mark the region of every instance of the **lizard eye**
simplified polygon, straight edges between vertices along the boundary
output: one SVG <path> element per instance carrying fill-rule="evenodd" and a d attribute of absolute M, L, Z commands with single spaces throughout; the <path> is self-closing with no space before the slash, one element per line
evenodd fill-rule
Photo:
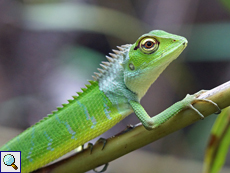
<path fill-rule="evenodd" d="M 143 53 L 150 54 L 156 51 L 158 47 L 159 44 L 157 40 L 153 38 L 143 38 L 140 42 L 140 49 Z"/>

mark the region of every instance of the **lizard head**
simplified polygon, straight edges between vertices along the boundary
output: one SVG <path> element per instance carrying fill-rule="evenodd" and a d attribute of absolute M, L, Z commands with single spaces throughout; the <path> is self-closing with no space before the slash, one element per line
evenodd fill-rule
<path fill-rule="evenodd" d="M 150 32 L 141 36 L 137 40 L 130 48 L 127 55 L 124 60 L 122 64 L 124 68 L 124 79 L 126 87 L 135 93 L 136 93 L 139 99 L 141 99 L 151 85 L 158 77 L 163 71 L 173 60 L 177 58 L 187 45 L 187 41 L 186 38 L 172 34 L 159 30 L 154 30 Z"/>

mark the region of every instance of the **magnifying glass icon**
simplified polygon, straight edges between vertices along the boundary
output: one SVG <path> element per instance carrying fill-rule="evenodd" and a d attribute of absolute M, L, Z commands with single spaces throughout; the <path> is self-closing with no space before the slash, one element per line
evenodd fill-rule
<path fill-rule="evenodd" d="M 15 163 L 15 159 L 13 155 L 9 154 L 8 154 L 4 156 L 3 160 L 4 164 L 8 166 L 12 166 L 16 171 L 18 168 L 14 163 Z"/>

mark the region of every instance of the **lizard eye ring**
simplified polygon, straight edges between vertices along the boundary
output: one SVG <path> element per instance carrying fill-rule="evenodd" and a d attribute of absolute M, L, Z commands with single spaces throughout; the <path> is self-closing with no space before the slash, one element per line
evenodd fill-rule
<path fill-rule="evenodd" d="M 141 40 L 139 46 L 140 44 L 140 49 L 143 53 L 148 54 L 150 54 L 156 51 L 158 47 L 159 44 L 157 40 L 156 39 L 147 37 L 148 38 L 144 38 Z"/>

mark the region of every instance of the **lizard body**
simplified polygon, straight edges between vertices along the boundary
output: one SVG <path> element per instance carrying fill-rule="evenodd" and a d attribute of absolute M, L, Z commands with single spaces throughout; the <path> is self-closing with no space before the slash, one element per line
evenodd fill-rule
<path fill-rule="evenodd" d="M 91 85 L 86 85 L 82 93 L 78 93 L 78 96 L 73 96 L 73 100 L 69 100 L 69 104 L 64 104 L 39 122 L 29 128 L 0 148 L 0 151 L 21 151 L 22 157 L 21 164 L 22 172 L 30 172 L 37 169 L 58 158 L 70 151 L 105 132 L 131 113 L 134 112 L 147 129 L 151 129 L 161 124 L 182 109 L 185 105 L 178 106 L 175 111 L 168 115 L 169 112 L 164 113 L 154 119 L 151 119 L 140 104 L 140 100 L 144 95 L 150 86 L 170 63 L 177 58 L 187 45 L 187 40 L 183 37 L 175 35 L 159 30 L 155 30 L 141 36 L 134 44 L 128 44 L 117 48 L 120 50 L 114 50 L 115 55 L 110 53 L 111 57 L 107 57 L 108 62 L 102 62 L 102 69 L 98 69 L 100 73 L 96 73 L 95 81 L 89 81 Z"/>

